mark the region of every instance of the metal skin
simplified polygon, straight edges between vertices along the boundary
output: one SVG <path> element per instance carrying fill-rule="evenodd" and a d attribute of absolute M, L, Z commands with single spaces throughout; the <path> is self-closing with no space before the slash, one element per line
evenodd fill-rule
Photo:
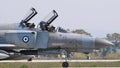
<path fill-rule="evenodd" d="M 9 57 L 12 55 L 9 53 L 13 52 L 12 53 L 16 54 L 18 53 L 22 55 L 22 54 L 27 55 L 32 55 L 49 54 L 62 53 L 64 51 L 70 54 L 70 52 L 78 52 L 89 53 L 93 51 L 94 50 L 98 50 L 105 47 L 113 46 L 113 44 L 112 43 L 108 41 L 103 39 L 97 38 L 92 37 L 80 34 L 70 33 L 71 32 L 66 32 L 58 31 L 61 29 L 59 28 L 53 31 L 49 31 L 49 29 L 45 27 L 51 26 L 50 25 L 52 22 L 57 16 L 57 13 L 55 17 L 54 14 L 46 23 L 45 21 L 43 22 L 42 20 L 42 25 L 39 24 L 37 28 L 35 28 L 31 26 L 28 25 L 31 23 L 28 23 L 29 20 L 37 14 L 38 13 L 34 10 L 36 9 L 32 9 L 33 12 L 25 19 L 23 19 L 20 23 L 16 24 L 2 25 L 0 25 L 0 50 L 2 50 L 8 53 L 9 54 L 3 53 L 4 52 L 0 51 L 0 59 L 4 59 Z M 44 27 L 43 28 L 43 29 L 39 27 L 40 26 Z M 52 13 L 56 13 L 54 10 Z M 47 23 L 47 26 L 46 24 Z"/>
<path fill-rule="evenodd" d="M 8 57 L 10 57 L 8 53 L 6 51 L 0 50 L 0 59 L 10 58 Z"/>
<path fill-rule="evenodd" d="M 58 32 L 54 33 L 50 33 L 50 35 L 48 43 L 48 48 L 55 48 L 53 47 L 59 48 L 66 49 L 64 50 L 75 52 L 92 52 L 94 50 L 98 50 L 105 47 L 112 46 L 113 44 L 112 43 L 108 41 L 103 39 L 95 38 L 80 34 L 70 33 L 65 33 Z"/>

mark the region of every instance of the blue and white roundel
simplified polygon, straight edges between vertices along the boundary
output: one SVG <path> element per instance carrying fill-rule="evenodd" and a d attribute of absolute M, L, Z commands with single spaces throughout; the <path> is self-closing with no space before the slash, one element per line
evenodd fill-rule
<path fill-rule="evenodd" d="M 22 40 L 23 40 L 23 42 L 27 43 L 29 41 L 29 37 L 28 36 L 24 36 Z"/>

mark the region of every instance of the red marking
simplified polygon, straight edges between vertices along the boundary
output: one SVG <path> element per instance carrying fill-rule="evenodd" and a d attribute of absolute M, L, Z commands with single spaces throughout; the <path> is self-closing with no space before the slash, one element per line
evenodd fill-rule
<path fill-rule="evenodd" d="M 62 36 L 62 34 L 58 35 L 61 36 Z"/>

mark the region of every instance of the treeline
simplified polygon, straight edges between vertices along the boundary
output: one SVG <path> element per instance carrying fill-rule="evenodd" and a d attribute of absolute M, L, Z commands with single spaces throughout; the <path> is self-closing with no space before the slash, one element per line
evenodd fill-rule
<path fill-rule="evenodd" d="M 77 29 L 70 32 L 81 34 L 84 34 L 90 36 L 92 36 L 91 33 L 84 31 L 86 30 L 81 29 Z"/>
<path fill-rule="evenodd" d="M 120 33 L 114 33 L 110 34 L 107 34 L 106 37 L 108 40 L 115 44 L 115 46 L 120 47 Z"/>

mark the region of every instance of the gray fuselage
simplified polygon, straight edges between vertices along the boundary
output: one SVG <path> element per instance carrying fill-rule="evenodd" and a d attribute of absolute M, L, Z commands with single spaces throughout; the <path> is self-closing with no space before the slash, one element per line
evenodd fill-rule
<path fill-rule="evenodd" d="M 113 45 L 113 44 L 106 40 L 101 39 L 88 36 L 82 34 L 78 34 L 67 32 L 69 33 L 60 32 L 56 32 L 58 31 L 54 32 L 43 31 L 41 30 L 36 28 L 32 29 L 28 29 L 14 28 L 11 26 L 3 28 L 0 31 L 0 43 L 3 44 L 8 44 L 8 47 L 4 46 L 1 46 L 1 49 L 7 50 L 8 49 L 64 49 L 69 51 L 86 52 L 90 52 L 94 50 L 104 48 L 104 47 Z"/>

